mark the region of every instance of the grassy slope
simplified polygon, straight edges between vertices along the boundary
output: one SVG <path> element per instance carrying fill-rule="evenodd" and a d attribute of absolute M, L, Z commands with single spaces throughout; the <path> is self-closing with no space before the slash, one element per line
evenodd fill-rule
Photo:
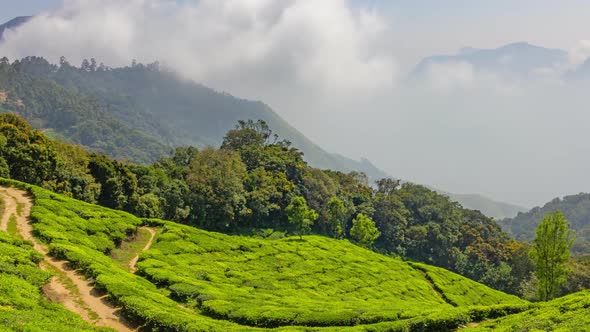
<path fill-rule="evenodd" d="M 237 331 L 258 330 L 252 325 L 269 327 L 287 325 L 276 329 L 288 331 L 383 331 L 448 330 L 473 320 L 501 316 L 513 311 L 524 310 L 530 305 L 516 298 L 500 293 L 444 270 L 424 266 L 418 267 L 362 249 L 349 243 L 316 236 L 306 237 L 303 243 L 294 239 L 262 240 L 212 233 L 168 222 L 141 220 L 131 215 L 70 199 L 36 187 L 4 182 L 27 188 L 32 192 L 35 204 L 31 215 L 36 236 L 50 244 L 50 252 L 56 257 L 69 260 L 79 270 L 95 280 L 97 288 L 109 294 L 129 318 L 144 323 L 147 328 L 175 331 L 197 331 L 214 330 Z M 142 223 L 162 226 L 162 232 L 151 250 L 142 255 L 143 260 L 137 267 L 154 282 L 128 272 L 107 255 Z M 297 324 L 319 326 L 315 328 L 296 326 Z M 435 286 L 429 282 L 424 273 L 424 268 Z M 366 325 L 342 327 L 362 323 Z M 496 303 L 501 305 L 484 306 Z"/>
<path fill-rule="evenodd" d="M 135 234 L 127 239 L 121 243 L 118 247 L 111 251 L 110 255 L 113 260 L 119 264 L 122 268 L 128 269 L 130 261 L 138 254 L 141 253 L 142 249 L 146 246 L 150 238 L 150 234 L 148 230 L 139 228 Z"/>
<path fill-rule="evenodd" d="M 484 331 L 521 331 L 525 332 L 530 331 L 588 331 L 590 328 L 590 290 L 575 293 L 546 303 L 538 304 L 532 309 L 521 313 L 500 318 L 492 321 L 486 322 L 477 327 L 470 328 L 464 330 L 469 332 Z"/>
<path fill-rule="evenodd" d="M 294 324 L 315 326 L 346 325 L 392 321 L 447 310 L 455 306 L 488 305 L 506 303 L 523 303 L 518 298 L 501 293 L 450 272 L 421 265 L 438 278 L 450 282 L 441 282 L 438 293 L 420 270 L 401 260 L 388 257 L 358 247 L 346 241 L 340 241 L 318 236 L 306 236 L 303 241 L 293 238 L 274 240 L 260 240 L 208 232 L 182 225 L 167 223 L 162 234 L 138 265 L 139 271 L 157 284 L 167 286 L 175 297 L 197 306 L 211 315 L 248 325 L 265 326 L 277 326 Z M 452 305 L 446 302 L 453 298 Z"/>

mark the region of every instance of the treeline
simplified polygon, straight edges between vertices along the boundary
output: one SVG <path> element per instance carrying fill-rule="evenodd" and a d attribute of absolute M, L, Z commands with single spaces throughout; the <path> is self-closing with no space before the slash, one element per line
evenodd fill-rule
<path fill-rule="evenodd" d="M 160 218 L 226 233 L 240 233 L 271 229 L 294 233 L 308 229 L 312 232 L 338 238 L 347 238 L 378 251 L 444 267 L 501 290 L 517 294 L 522 283 L 528 279 L 533 269 L 526 245 L 510 239 L 493 220 L 476 211 L 468 210 L 423 186 L 383 178 L 372 187 L 363 173 L 346 173 L 309 167 L 304 161 L 302 153 L 287 141 L 279 139 L 263 121 L 240 121 L 236 128 L 227 133 L 220 148 L 197 149 L 192 147 L 177 147 L 172 154 L 148 166 L 117 161 L 47 137 L 15 114 L 0 114 L 0 175 L 33 184 L 89 202 L 127 211 L 142 217 Z"/>

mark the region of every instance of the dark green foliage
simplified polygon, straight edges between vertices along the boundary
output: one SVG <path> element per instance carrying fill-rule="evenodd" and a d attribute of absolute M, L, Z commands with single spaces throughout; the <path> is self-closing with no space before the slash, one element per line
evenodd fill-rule
<path fill-rule="evenodd" d="M 190 163 L 187 178 L 187 183 L 193 196 L 192 212 L 191 216 L 194 220 L 194 224 L 205 228 L 223 230 L 231 227 L 235 228 L 238 218 L 245 213 L 244 208 L 246 202 L 243 181 L 247 174 L 246 167 L 242 162 L 238 154 L 230 150 L 219 150 L 207 149 L 197 154 Z"/>
<path fill-rule="evenodd" d="M 577 255 L 590 254 L 590 194 L 586 193 L 579 193 L 581 194 L 567 196 L 560 198 L 556 198 L 541 207 L 536 207 L 525 213 L 519 213 L 515 218 L 502 220 L 500 223 L 505 230 L 512 234 L 518 239 L 532 241 L 535 236 L 535 229 L 547 214 L 557 211 L 561 211 L 570 224 L 572 228 L 576 233 L 576 240 L 572 247 L 572 254 Z"/>
<path fill-rule="evenodd" d="M 303 197 L 297 196 L 292 199 L 290 204 L 286 209 L 286 213 L 289 221 L 296 229 L 298 234 L 301 239 L 303 234 L 306 234 L 310 231 L 313 224 L 317 219 L 318 215 L 316 211 L 308 208 L 307 203 Z"/>

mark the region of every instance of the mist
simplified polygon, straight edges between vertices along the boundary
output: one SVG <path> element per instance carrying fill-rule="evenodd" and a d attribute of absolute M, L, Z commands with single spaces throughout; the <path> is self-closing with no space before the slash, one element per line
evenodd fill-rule
<path fill-rule="evenodd" d="M 308 1 L 304 0 L 272 1 L 203 0 L 196 2 L 141 0 L 122 1 L 66 0 L 59 9 L 40 13 L 24 26 L 5 34 L 0 53 L 12 60 L 31 55 L 43 56 L 55 63 L 62 55 L 77 65 L 85 58 L 94 58 L 110 66 L 129 65 L 132 59 L 146 63 L 157 61 L 184 77 L 236 96 L 264 101 L 294 126 L 325 149 L 354 158 L 366 157 L 392 176 L 455 193 L 480 193 L 496 199 L 529 207 L 541 204 L 554 197 L 590 190 L 588 142 L 590 138 L 590 113 L 586 111 L 588 84 L 583 81 L 566 81 L 563 75 L 581 65 L 590 56 L 590 42 L 582 41 L 568 48 L 568 61 L 533 70 L 525 75 L 481 70 L 466 62 L 432 64 L 424 77 L 408 79 L 414 63 L 408 60 L 408 45 L 421 50 L 423 40 L 405 40 L 404 48 L 391 41 L 401 39 L 396 21 L 375 7 L 354 5 L 344 0 Z"/>

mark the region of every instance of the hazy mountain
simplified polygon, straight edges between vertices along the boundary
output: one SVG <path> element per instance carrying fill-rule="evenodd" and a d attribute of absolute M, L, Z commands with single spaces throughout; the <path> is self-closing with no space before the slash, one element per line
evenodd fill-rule
<path fill-rule="evenodd" d="M 535 230 L 537 226 L 547 214 L 556 211 L 561 211 L 576 232 L 576 241 L 572 251 L 579 253 L 590 253 L 590 193 L 581 193 L 579 194 L 566 196 L 562 198 L 555 198 L 541 207 L 535 207 L 525 213 L 519 213 L 516 217 L 502 220 L 499 222 L 504 230 L 514 235 L 517 239 L 526 240 L 533 240 L 535 236 Z"/>
<path fill-rule="evenodd" d="M 6 66 L 3 79 L 13 87 L 8 93 L 24 100 L 24 107 L 5 105 L 5 109 L 16 111 L 40 128 L 53 130 L 58 128 L 59 137 L 120 158 L 125 146 L 132 147 L 137 151 L 125 157 L 138 162 L 151 162 L 162 147 L 140 154 L 141 146 L 170 146 L 191 145 L 200 147 L 220 145 L 225 133 L 243 119 L 265 120 L 276 134 L 288 140 L 305 154 L 305 159 L 314 167 L 346 171 L 360 171 L 366 173 L 372 180 L 388 176 L 366 159 L 358 161 L 335 154 L 328 153 L 291 126 L 268 106 L 260 101 L 250 101 L 219 92 L 194 82 L 181 79 L 176 75 L 163 69 L 156 64 L 147 65 L 137 64 L 121 68 L 109 68 L 91 61 L 86 62 L 79 68 L 64 62 L 59 66 L 53 65 L 42 58 L 30 57 L 21 60 L 10 68 Z M 117 127 L 129 129 L 116 131 L 118 136 L 132 129 L 137 134 L 133 137 L 146 137 L 141 141 L 149 144 L 126 140 L 113 140 L 113 130 L 98 114 L 107 113 L 110 123 L 117 123 Z M 48 101 L 65 99 L 61 95 L 74 102 L 57 107 Z M 33 94 L 26 90 L 28 84 L 40 88 Z M 71 105 L 76 105 L 74 110 L 68 109 Z"/>
<path fill-rule="evenodd" d="M 472 65 L 475 70 L 479 70 L 490 71 L 496 73 L 519 75 L 527 75 L 536 70 L 552 67 L 567 61 L 567 52 L 559 49 L 551 49 L 537 46 L 524 42 L 518 42 L 509 44 L 493 49 L 480 49 L 468 47 L 461 49 L 457 54 L 449 55 L 437 55 L 428 57 L 422 60 L 413 70 L 410 75 L 410 78 L 419 78 L 428 76 L 430 65 L 456 63 L 466 63 Z"/>
<path fill-rule="evenodd" d="M 20 16 L 22 17 L 17 17 L 1 25 L 0 26 L 0 40 L 4 39 L 3 38 L 4 31 L 7 29 L 13 29 L 27 22 L 33 16 Z"/>
<path fill-rule="evenodd" d="M 505 202 L 499 202 L 479 194 L 461 194 L 443 193 L 453 200 L 458 202 L 467 209 L 477 210 L 489 217 L 495 218 L 497 220 L 516 216 L 519 212 L 523 212 L 527 210 L 526 208 Z"/>

